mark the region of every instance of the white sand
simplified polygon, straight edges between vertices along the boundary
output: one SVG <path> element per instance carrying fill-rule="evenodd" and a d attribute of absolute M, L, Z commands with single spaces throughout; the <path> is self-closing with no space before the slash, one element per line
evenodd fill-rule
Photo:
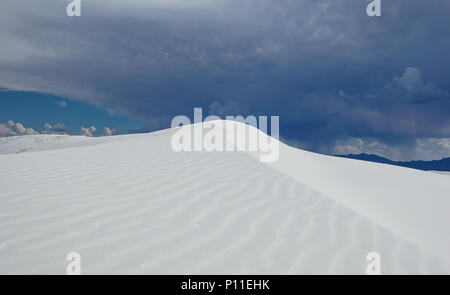
<path fill-rule="evenodd" d="M 365 274 L 367 252 L 376 251 L 381 254 L 382 274 L 440 274 L 449 272 L 450 250 L 450 184 L 448 176 L 391 166 L 314 154 L 282 145 L 279 162 L 262 164 L 253 152 L 172 152 L 170 145 L 172 130 L 164 130 L 156 133 L 98 138 L 42 135 L 1 139 L 0 145 L 0 198 L 0 274 L 65 274 L 67 253 L 75 251 L 82 255 L 82 274 Z"/>
<path fill-rule="evenodd" d="M 436 173 L 444 175 L 446 175 L 450 176 L 450 172 L 446 171 L 434 171 L 430 170 L 430 172 Z"/>

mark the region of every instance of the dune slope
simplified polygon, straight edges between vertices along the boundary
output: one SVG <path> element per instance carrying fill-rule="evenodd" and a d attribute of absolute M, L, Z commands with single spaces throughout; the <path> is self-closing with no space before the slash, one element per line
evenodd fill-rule
<path fill-rule="evenodd" d="M 66 139 L 71 142 L 55 148 L 48 137 L 46 149 L 27 144 L 29 152 L 14 153 L 22 150 L 11 145 L 2 147 L 10 152 L 0 156 L 0 274 L 64 274 L 67 265 L 66 254 L 75 251 L 82 256 L 82 274 L 365 274 L 367 252 L 380 252 L 383 274 L 448 274 L 447 253 L 436 245 L 440 240 L 423 243 L 424 235 L 421 227 L 447 226 L 440 215 L 424 224 L 415 225 L 408 232 L 375 209 L 366 211 L 365 202 L 376 193 L 364 191 L 379 186 L 385 179 L 378 175 L 397 167 L 382 167 L 387 171 L 361 167 L 368 164 L 346 159 L 333 160 L 282 145 L 280 160 L 271 164 L 262 163 L 252 154 L 245 152 L 173 152 L 170 147 L 171 129 L 153 133 L 94 139 Z M 329 172 L 319 171 L 334 166 L 348 171 L 341 176 L 355 177 L 358 172 L 365 182 L 358 183 L 358 179 L 342 180 Z M 407 178 L 403 182 L 429 180 L 427 175 L 417 175 L 412 172 L 394 170 L 394 174 Z M 391 188 L 389 197 L 398 196 L 399 200 L 392 200 L 394 205 L 408 197 L 405 185 Z M 444 183 L 432 197 L 440 202 L 429 207 L 448 206 L 444 197 L 447 187 Z M 415 231 L 419 238 L 414 241 L 410 234 Z M 449 177 L 430 173 L 436 179 Z M 396 217 L 403 221 L 412 217 Z M 406 209 L 396 213 L 408 214 Z M 314 176 L 325 178 L 314 181 Z"/>

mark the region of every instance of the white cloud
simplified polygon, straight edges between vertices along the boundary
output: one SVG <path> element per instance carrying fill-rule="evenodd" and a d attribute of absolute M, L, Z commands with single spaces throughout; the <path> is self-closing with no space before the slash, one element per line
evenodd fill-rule
<path fill-rule="evenodd" d="M 57 104 L 62 107 L 66 107 L 67 106 L 67 102 L 65 101 L 58 101 Z"/>
<path fill-rule="evenodd" d="M 338 140 L 332 149 L 332 153 L 335 154 L 340 155 L 353 154 L 357 154 L 361 153 L 364 148 L 364 142 L 363 140 L 358 138 L 359 139 L 351 139 L 346 142 L 342 140 Z"/>
<path fill-rule="evenodd" d="M 350 154 L 358 154 L 362 153 L 379 155 L 390 159 L 396 161 L 426 160 L 427 161 L 450 157 L 450 138 L 417 138 L 412 144 L 408 145 L 401 144 L 397 145 L 390 145 L 371 138 L 364 139 L 356 138 L 348 138 L 350 139 L 336 141 L 335 145 L 331 149 L 331 154 L 343 155 Z"/>
<path fill-rule="evenodd" d="M 443 92 L 432 82 L 425 83 L 423 79 L 422 75 L 419 69 L 414 67 L 406 67 L 403 75 L 399 77 L 394 77 L 391 83 L 387 84 L 386 87 L 397 91 L 401 91 L 405 92 L 410 95 L 438 95 Z"/>
<path fill-rule="evenodd" d="M 107 127 L 104 127 L 103 130 L 102 136 L 110 136 L 116 134 L 116 129 L 111 129 Z"/>
<path fill-rule="evenodd" d="M 339 90 L 338 93 L 339 97 L 348 98 L 348 96 L 343 90 Z"/>
<path fill-rule="evenodd" d="M 107 112 L 110 116 L 114 116 L 118 114 L 118 111 L 115 109 L 111 108 L 107 108 L 106 110 Z"/>
<path fill-rule="evenodd" d="M 86 127 L 81 127 L 80 132 L 80 134 L 88 137 L 92 137 L 96 130 L 96 127 L 94 126 L 90 126 L 92 127 L 84 128 Z"/>
<path fill-rule="evenodd" d="M 0 137 L 14 136 L 23 135 L 28 135 L 39 134 L 34 129 L 30 128 L 26 128 L 20 123 L 15 123 L 14 121 L 10 120 L 5 124 L 1 123 L 0 126 Z"/>
<path fill-rule="evenodd" d="M 413 152 L 416 158 L 419 159 L 430 160 L 434 160 L 446 157 L 450 157 L 450 138 L 421 138 L 416 140 L 416 144 L 415 144 Z"/>
<path fill-rule="evenodd" d="M 47 123 L 44 125 L 45 129 L 42 133 L 45 134 L 68 134 L 68 130 L 66 126 L 62 124 L 58 123 L 54 125 L 49 125 L 51 124 Z"/>

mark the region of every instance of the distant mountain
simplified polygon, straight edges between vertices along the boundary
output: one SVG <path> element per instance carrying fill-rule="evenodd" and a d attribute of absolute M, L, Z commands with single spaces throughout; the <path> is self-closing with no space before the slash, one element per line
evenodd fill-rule
<path fill-rule="evenodd" d="M 444 158 L 440 160 L 426 161 L 411 161 L 407 162 L 397 161 L 393 161 L 387 158 L 382 157 L 377 155 L 361 153 L 361 154 L 337 155 L 339 157 L 361 160 L 380 163 L 399 166 L 422 170 L 426 171 L 430 170 L 437 171 L 450 171 L 450 158 Z"/>

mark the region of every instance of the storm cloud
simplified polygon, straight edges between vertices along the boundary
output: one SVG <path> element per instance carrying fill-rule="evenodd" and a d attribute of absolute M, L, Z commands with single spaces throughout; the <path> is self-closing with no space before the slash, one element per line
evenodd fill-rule
<path fill-rule="evenodd" d="M 132 116 L 146 120 L 148 131 L 169 126 L 173 115 L 191 115 L 195 106 L 220 115 L 279 115 L 281 137 L 314 151 L 333 153 L 342 142 L 353 139 L 357 148 L 358 140 L 377 142 L 387 148 L 417 148 L 417 141 L 428 139 L 441 141 L 450 138 L 450 62 L 448 53 L 450 49 L 450 2 L 445 0 L 428 1 L 414 0 L 382 1 L 382 17 L 368 17 L 366 13 L 367 0 L 196 0 L 192 1 L 170 0 L 129 1 L 117 0 L 82 0 L 81 17 L 67 17 L 66 11 L 67 0 L 3 0 L 0 22 L 0 88 L 32 90 L 111 107 Z M 446 150 L 435 153 L 436 157 L 445 156 Z"/>

